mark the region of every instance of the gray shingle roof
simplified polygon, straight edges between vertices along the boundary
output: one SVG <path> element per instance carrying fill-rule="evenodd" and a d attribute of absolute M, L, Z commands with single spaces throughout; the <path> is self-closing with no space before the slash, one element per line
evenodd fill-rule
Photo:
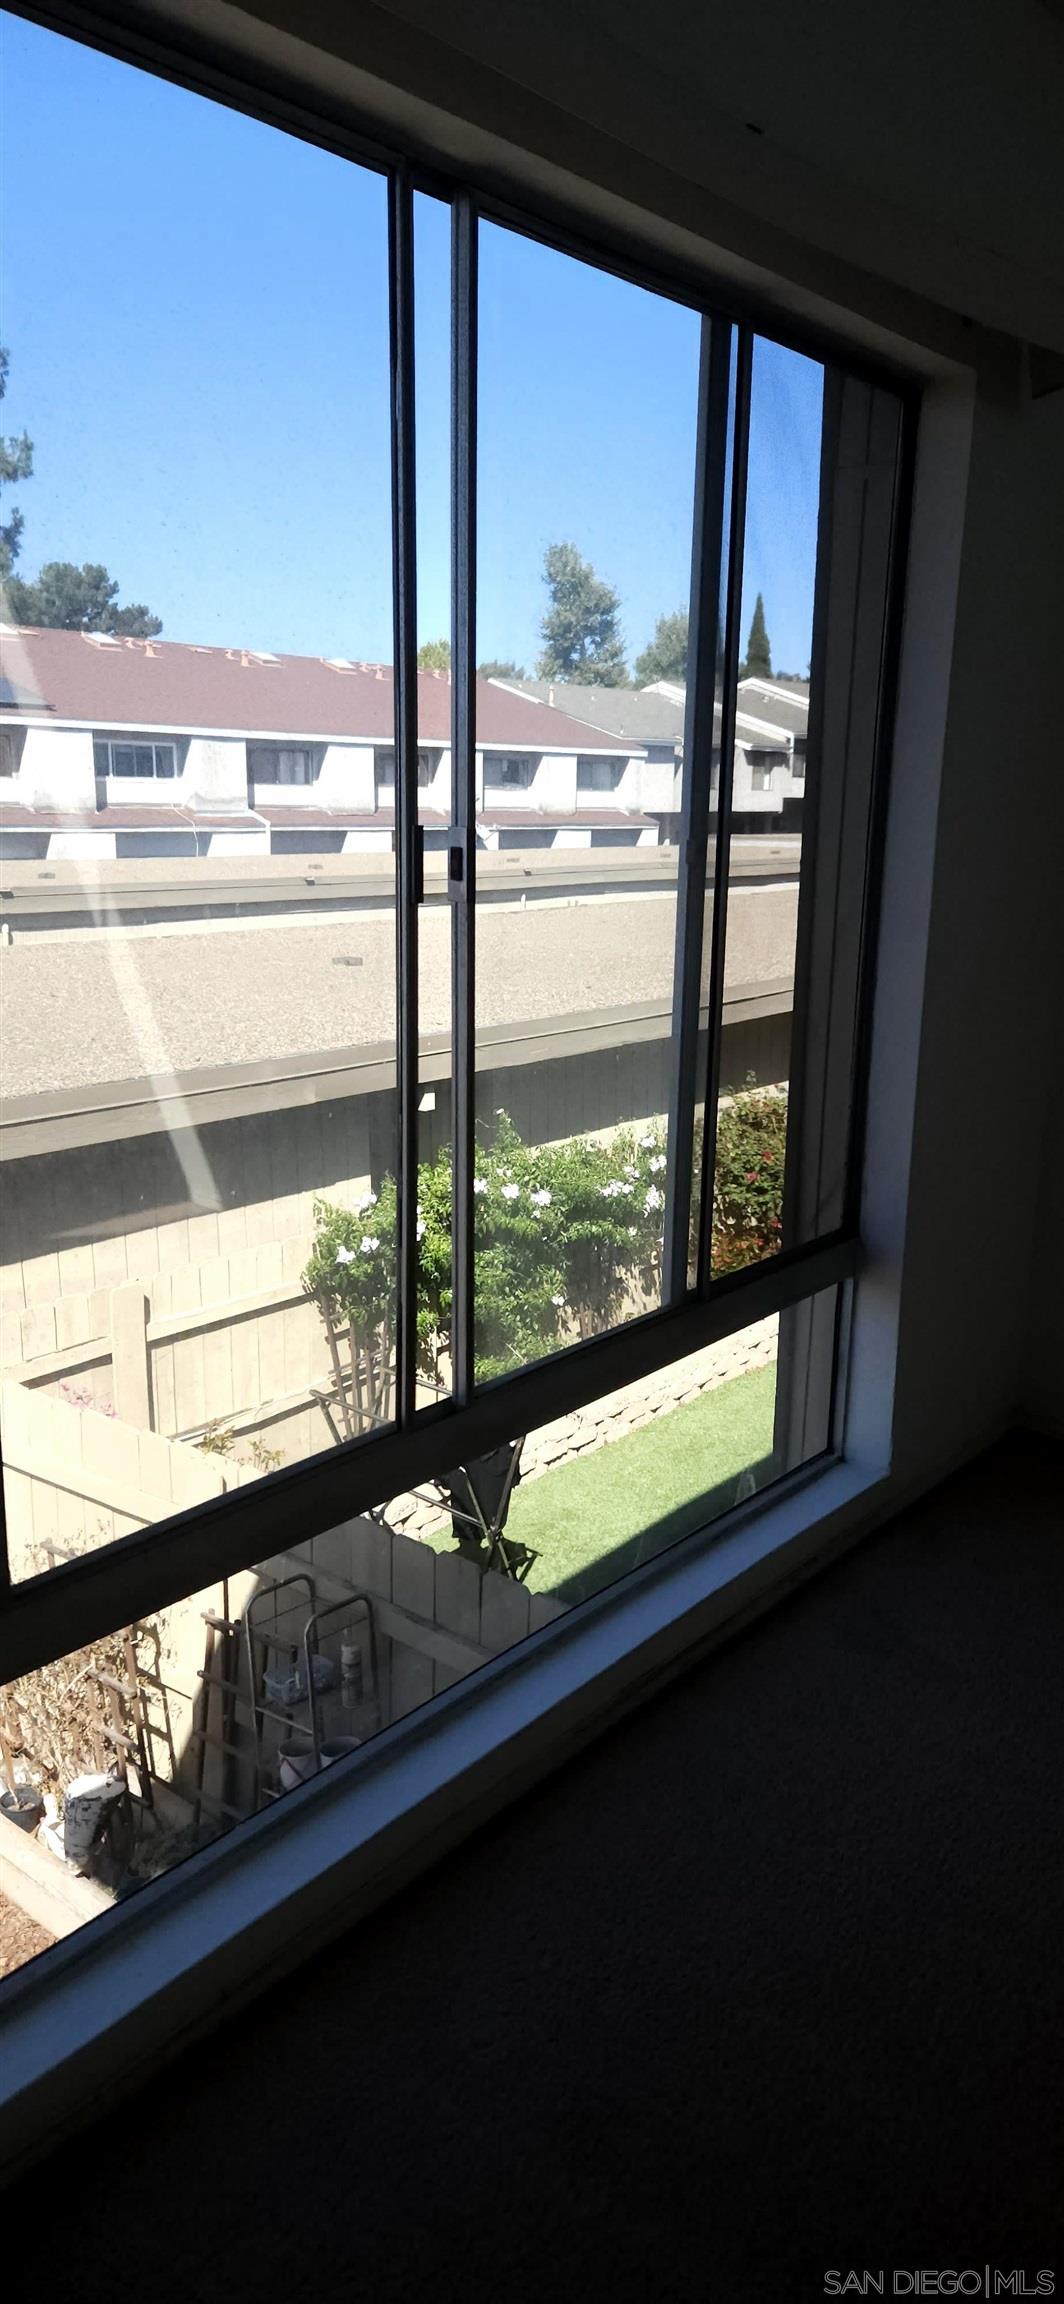
<path fill-rule="evenodd" d="M 656 694 L 625 688 L 612 688 L 536 680 L 509 681 L 505 685 L 565 713 L 570 720 L 580 720 L 597 730 L 636 743 L 682 742 L 684 707 Z"/>

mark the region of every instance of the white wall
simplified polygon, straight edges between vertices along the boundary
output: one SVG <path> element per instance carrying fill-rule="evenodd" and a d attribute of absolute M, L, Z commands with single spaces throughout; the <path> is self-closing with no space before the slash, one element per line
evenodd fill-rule
<path fill-rule="evenodd" d="M 933 877 L 904 1274 L 895 1422 L 899 1465 L 909 1476 L 963 1454 L 1022 1409 L 1059 1403 L 1064 1391 L 1064 1247 L 1056 1202 L 1064 1145 L 1058 1067 L 1046 1059 L 1059 1025 L 1061 968 L 1059 850 L 1044 832 L 1059 816 L 1061 786 L 1053 664 L 1064 612 L 1059 544 L 1046 507 L 1064 501 L 1064 394 L 1033 405 L 982 396 L 975 412 Z"/>
<path fill-rule="evenodd" d="M 97 805 L 92 734 L 88 731 L 31 726 L 27 729 L 18 776 L 4 781 L 4 797 L 22 805 L 44 809 L 94 812 Z"/>
<path fill-rule="evenodd" d="M 174 780 L 108 779 L 108 800 L 118 804 L 135 800 L 140 804 L 172 804 L 208 813 L 247 812 L 246 748 L 241 738 L 193 737 L 189 739 L 182 758 L 182 745 L 178 743 L 179 776 Z"/>

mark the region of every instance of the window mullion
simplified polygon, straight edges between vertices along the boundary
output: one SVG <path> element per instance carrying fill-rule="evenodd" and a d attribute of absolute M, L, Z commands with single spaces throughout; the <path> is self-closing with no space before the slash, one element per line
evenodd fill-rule
<path fill-rule="evenodd" d="M 418 971 L 419 834 L 417 786 L 418 703 L 416 649 L 416 500 L 413 195 L 408 178 L 396 174 L 389 182 L 389 242 L 393 575 L 397 958 L 397 1112 L 398 1156 L 397 1233 L 396 1416 L 401 1427 L 409 1423 L 414 1411 L 416 1372 L 417 1233 Z"/>
<path fill-rule="evenodd" d="M 453 1106 L 451 1351 L 453 1392 L 457 1406 L 468 1404 L 474 1384 L 473 1323 L 473 1178 L 475 1143 L 475 856 L 476 836 L 475 743 L 476 423 L 477 315 L 477 216 L 469 196 L 457 196 L 452 213 L 451 337 L 452 813 L 449 883 L 452 906 L 452 1046 Z"/>
<path fill-rule="evenodd" d="M 701 333 L 689 622 L 688 679 L 684 729 L 683 802 L 673 995 L 673 1046 L 668 1139 L 670 1154 L 663 1260 L 663 1302 L 680 1303 L 687 1293 L 694 1126 L 713 743 L 714 697 L 719 638 L 726 444 L 732 328 L 729 323 L 703 317 Z"/>
<path fill-rule="evenodd" d="M 698 1289 L 703 1293 L 711 1279 L 716 1138 L 723 1027 L 733 783 L 747 492 L 753 339 L 749 328 L 738 329 L 734 407 L 727 588 L 722 675 L 719 780 L 710 941 L 707 1048 L 698 1242 Z"/>

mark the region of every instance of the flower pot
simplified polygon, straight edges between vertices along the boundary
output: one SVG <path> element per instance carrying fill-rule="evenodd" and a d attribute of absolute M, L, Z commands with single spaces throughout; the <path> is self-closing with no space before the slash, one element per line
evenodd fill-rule
<path fill-rule="evenodd" d="M 28 1785 L 20 1785 L 0 1793 L 0 1812 L 24 1830 L 31 1832 L 35 1830 L 44 1813 L 43 1799 L 35 1787 Z"/>

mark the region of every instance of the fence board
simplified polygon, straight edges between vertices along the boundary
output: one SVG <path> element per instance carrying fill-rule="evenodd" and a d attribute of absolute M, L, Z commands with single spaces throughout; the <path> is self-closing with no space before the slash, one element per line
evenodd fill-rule
<path fill-rule="evenodd" d="M 430 1621 L 434 1620 L 435 1600 L 435 1556 L 430 1548 L 397 1534 L 392 1538 L 392 1583 L 394 1604 Z M 397 1644 L 392 1653 L 391 1718 L 400 1718 L 429 1700 L 435 1689 L 435 1666 L 431 1657 L 403 1644 Z"/>
<path fill-rule="evenodd" d="M 480 1613 L 481 1609 L 480 1592 L 482 1573 L 475 1563 L 456 1554 L 436 1554 L 434 1615 L 437 1623 L 478 1645 L 481 1641 Z M 437 1663 L 434 1678 L 436 1693 L 449 1686 L 464 1675 L 457 1669 Z"/>
<path fill-rule="evenodd" d="M 489 1570 L 483 1577 L 481 1587 L 481 1620 L 480 1637 L 482 1645 L 496 1654 L 526 1637 L 530 1627 L 529 1620 L 530 1597 L 521 1585 L 493 1570 Z"/>

